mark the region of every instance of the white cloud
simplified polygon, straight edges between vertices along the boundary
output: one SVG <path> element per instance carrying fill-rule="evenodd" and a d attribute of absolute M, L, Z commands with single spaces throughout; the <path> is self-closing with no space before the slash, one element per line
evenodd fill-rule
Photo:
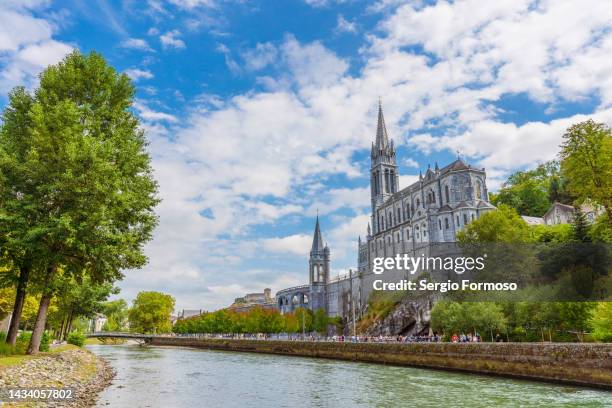
<path fill-rule="evenodd" d="M 124 71 L 125 74 L 134 81 L 137 81 L 141 79 L 150 79 L 154 77 L 152 73 L 148 70 L 143 70 L 136 68 L 132 68 Z"/>
<path fill-rule="evenodd" d="M 346 20 L 344 16 L 340 13 L 337 18 L 337 22 L 336 29 L 339 32 L 344 32 L 355 33 L 357 30 L 357 26 L 355 22 L 353 22 Z"/>
<path fill-rule="evenodd" d="M 258 43 L 254 49 L 246 51 L 241 55 L 246 62 L 246 68 L 253 71 L 259 70 L 264 68 L 269 65 L 273 64 L 277 61 L 278 52 L 277 48 L 271 43 Z"/>
<path fill-rule="evenodd" d="M 175 29 L 167 32 L 160 36 L 160 42 L 164 48 L 171 48 L 182 49 L 186 47 L 185 42 L 179 38 L 177 38 L 181 36 L 181 32 Z"/>
<path fill-rule="evenodd" d="M 312 236 L 304 234 L 297 234 L 279 238 L 270 238 L 261 240 L 262 249 L 272 252 L 283 253 L 287 253 L 306 258 L 308 255 L 312 241 Z"/>
<path fill-rule="evenodd" d="M 17 85 L 24 85 L 28 87 L 33 87 L 37 81 L 37 75 L 47 66 L 58 62 L 68 53 L 72 50 L 72 46 L 53 39 L 54 25 L 49 21 L 34 16 L 33 12 L 46 9 L 47 3 L 42 1 L 30 1 L 25 3 L 19 2 L 5 2 L 0 5 L 0 91 L 4 93 L 9 91 L 13 87 Z"/>
<path fill-rule="evenodd" d="M 211 8 L 217 5 L 215 0 L 169 0 L 169 4 L 170 3 L 184 9 L 191 10 L 200 7 L 206 7 Z"/>
<path fill-rule="evenodd" d="M 177 118 L 170 114 L 153 110 L 146 105 L 143 101 L 138 101 L 138 100 L 133 103 L 134 107 L 138 113 L 138 114 L 144 121 L 151 122 L 167 122 L 172 123 L 177 122 Z"/>
<path fill-rule="evenodd" d="M 125 40 L 121 43 L 121 47 L 129 49 L 133 49 L 151 52 L 152 51 L 154 51 L 144 39 L 130 38 L 126 40 Z"/>
<path fill-rule="evenodd" d="M 419 164 L 417 161 L 410 157 L 407 157 L 402 161 L 404 166 L 415 168 L 419 168 Z"/>

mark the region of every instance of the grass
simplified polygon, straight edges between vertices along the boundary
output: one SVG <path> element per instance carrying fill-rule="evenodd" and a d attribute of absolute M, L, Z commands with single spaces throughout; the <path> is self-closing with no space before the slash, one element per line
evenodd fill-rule
<path fill-rule="evenodd" d="M 77 349 L 79 349 L 80 348 L 76 346 L 71 344 L 62 344 L 64 345 L 54 346 L 56 347 L 51 347 L 49 353 L 59 353 L 65 351 Z"/>
<path fill-rule="evenodd" d="M 7 367 L 19 364 L 24 361 L 32 358 L 36 358 L 34 356 L 24 355 L 13 355 L 11 356 L 6 356 L 0 357 L 0 367 Z"/>

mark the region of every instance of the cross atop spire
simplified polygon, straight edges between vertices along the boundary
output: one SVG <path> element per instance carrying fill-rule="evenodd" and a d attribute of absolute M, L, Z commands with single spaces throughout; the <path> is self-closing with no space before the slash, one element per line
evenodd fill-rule
<path fill-rule="evenodd" d="M 389 142 L 387 130 L 385 124 L 383 112 L 382 107 L 381 101 L 379 98 L 379 104 L 378 117 L 376 139 L 376 148 L 380 150 L 384 149 L 388 146 Z"/>
<path fill-rule="evenodd" d="M 315 229 L 314 233 L 312 246 L 311 251 L 313 253 L 320 252 L 324 250 L 324 245 L 320 228 L 319 219 L 318 215 L 317 213 Z"/>

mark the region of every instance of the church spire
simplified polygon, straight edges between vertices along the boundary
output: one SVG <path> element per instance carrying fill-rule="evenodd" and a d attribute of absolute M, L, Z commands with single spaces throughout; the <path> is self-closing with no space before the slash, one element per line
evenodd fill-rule
<path fill-rule="evenodd" d="M 377 124 L 376 143 L 376 147 L 378 150 L 382 150 L 386 148 L 389 144 L 389 140 L 387 130 L 385 124 L 384 118 L 381 101 L 379 99 L 378 120 Z"/>
<path fill-rule="evenodd" d="M 317 215 L 315 229 L 314 233 L 312 246 L 311 251 L 311 253 L 315 253 L 320 252 L 324 250 L 324 245 L 320 228 L 318 213 Z"/>

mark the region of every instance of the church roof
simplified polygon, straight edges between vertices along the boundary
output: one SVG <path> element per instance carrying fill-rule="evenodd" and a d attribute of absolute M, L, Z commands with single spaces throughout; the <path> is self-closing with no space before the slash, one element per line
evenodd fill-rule
<path fill-rule="evenodd" d="M 312 245 L 311 252 L 320 252 L 324 250 L 324 246 L 322 238 L 322 236 L 319 223 L 319 219 L 318 215 L 317 215 L 315 228 Z"/>
<path fill-rule="evenodd" d="M 444 167 L 439 172 L 444 173 L 457 170 L 465 170 L 469 168 L 466 164 L 462 159 L 458 158 L 458 159 L 448 165 Z"/>
<path fill-rule="evenodd" d="M 385 124 L 383 112 L 381 103 L 379 101 L 378 120 L 377 124 L 376 141 L 376 146 L 378 150 L 385 149 L 389 144 L 389 140 L 387 130 Z"/>
<path fill-rule="evenodd" d="M 458 205 L 454 208 L 456 209 L 467 208 L 471 207 L 466 201 L 462 201 L 458 203 Z"/>
<path fill-rule="evenodd" d="M 477 208 L 496 208 L 493 205 L 486 201 L 482 200 L 481 199 L 478 203 Z"/>

